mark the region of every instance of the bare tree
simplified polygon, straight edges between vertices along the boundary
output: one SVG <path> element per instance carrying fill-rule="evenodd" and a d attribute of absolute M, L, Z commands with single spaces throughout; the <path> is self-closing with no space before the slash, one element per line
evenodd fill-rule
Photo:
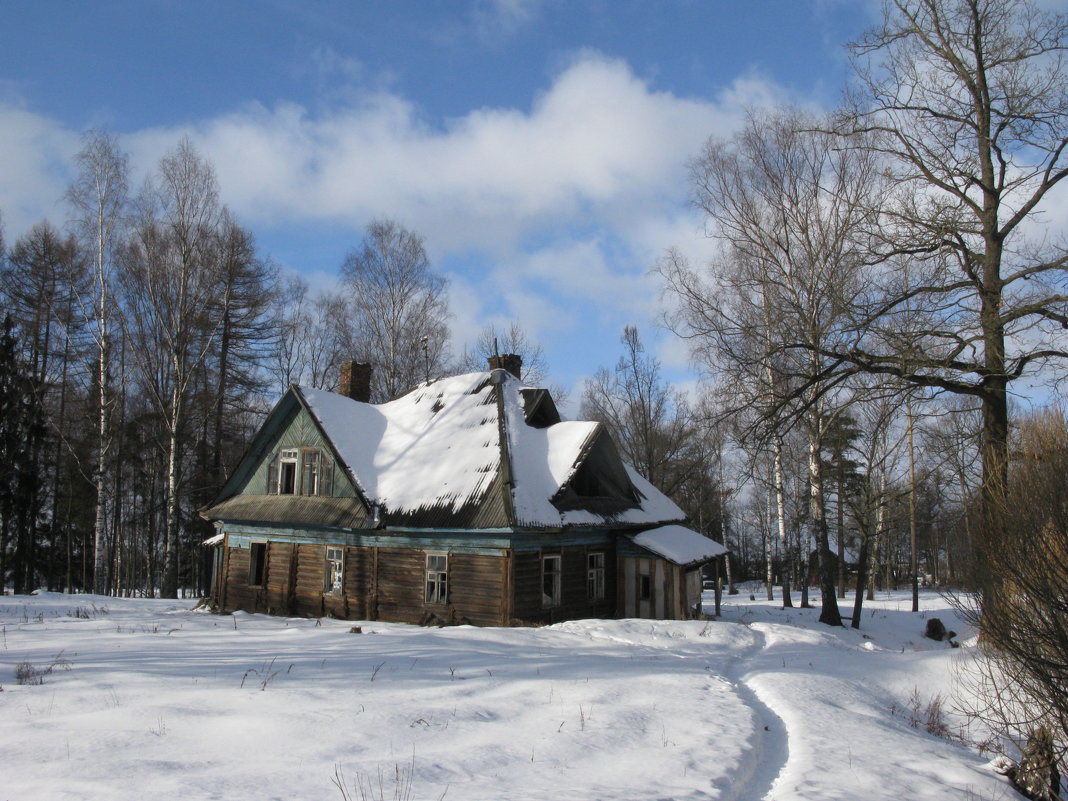
<path fill-rule="evenodd" d="M 338 365 L 347 358 L 351 358 L 350 344 L 357 339 L 350 319 L 351 315 L 345 299 L 340 293 L 322 290 L 310 297 L 307 283 L 298 276 L 287 278 L 279 287 L 280 316 L 277 348 L 268 368 L 279 394 L 292 384 L 308 385 L 320 389 L 332 389 L 337 387 Z"/>
<path fill-rule="evenodd" d="M 866 300 L 855 309 L 853 338 L 815 350 L 853 369 L 899 376 L 910 383 L 976 397 L 983 411 L 981 536 L 978 540 L 979 586 L 991 583 L 990 559 L 1003 526 L 997 515 L 1008 472 L 1009 387 L 1012 382 L 1068 354 L 1061 330 L 1068 325 L 1067 251 L 1062 243 L 1035 230 L 1035 224 L 1051 204 L 1050 191 L 1068 175 L 1068 75 L 1063 66 L 1068 18 L 1044 12 L 1029 0 L 888 0 L 882 23 L 851 47 L 860 84 L 855 106 L 839 123 L 845 147 L 858 133 L 868 138 L 857 145 L 884 158 L 897 191 L 884 208 L 872 242 L 874 252 L 891 260 L 871 272 Z"/>
<path fill-rule="evenodd" d="M 341 266 L 342 277 L 349 294 L 347 301 L 352 310 L 355 341 L 350 344 L 350 354 L 373 365 L 372 399 L 378 401 L 396 398 L 417 384 L 443 372 L 448 361 L 449 343 L 447 280 L 432 270 L 422 238 L 393 220 L 376 220 L 369 224 L 361 247 L 350 252 Z"/>
<path fill-rule="evenodd" d="M 667 294 L 679 305 L 671 323 L 675 331 L 690 341 L 695 357 L 712 369 L 727 369 L 738 392 L 737 409 L 760 404 L 764 423 L 798 420 L 808 433 L 809 520 L 820 558 L 822 601 L 821 622 L 841 626 L 835 591 L 835 567 L 829 544 L 821 453 L 827 424 L 844 401 L 842 381 L 834 374 L 835 362 L 823 354 L 840 340 L 842 327 L 855 296 L 863 290 L 858 282 L 863 252 L 862 232 L 881 189 L 877 160 L 870 152 L 835 148 L 834 136 L 818 132 L 819 121 L 794 110 L 770 115 L 753 115 L 741 133 L 727 142 L 711 139 L 691 169 L 697 204 L 706 217 L 709 233 L 723 242 L 723 257 L 706 276 L 677 257 L 661 263 Z"/>
<path fill-rule="evenodd" d="M 681 489 L 690 474 L 708 460 L 700 447 L 700 433 L 689 403 L 680 393 L 671 389 L 661 376 L 659 362 L 647 354 L 636 327 L 626 325 L 621 340 L 625 351 L 613 370 L 599 369 L 593 378 L 585 381 L 580 413 L 583 418 L 603 422 L 608 426 L 623 458 L 652 483 L 672 497 Z"/>
<path fill-rule="evenodd" d="M 900 430 L 901 399 L 900 392 L 894 392 L 892 387 L 882 387 L 880 391 L 873 392 L 850 410 L 856 418 L 856 436 L 854 444 L 859 464 L 856 476 L 856 488 L 844 501 L 858 530 L 857 575 L 851 624 L 852 628 L 860 628 L 865 592 L 873 588 L 872 577 L 875 565 L 875 556 L 880 540 L 886 536 L 888 514 L 891 503 L 897 498 L 893 479 L 898 472 L 904 438 Z"/>
<path fill-rule="evenodd" d="M 73 237 L 63 236 L 48 221 L 38 223 L 16 241 L 0 273 L 0 302 L 19 330 L 21 384 L 32 394 L 32 411 L 45 425 L 30 425 L 20 470 L 34 473 L 34 498 L 23 501 L 43 511 L 52 506 L 46 520 L 34 515 L 25 520 L 16 537 L 15 586 L 18 592 L 29 592 L 36 584 L 38 573 L 44 567 L 51 585 L 54 561 L 41 555 L 53 556 L 58 549 L 58 534 L 55 511 L 60 488 L 64 452 L 63 444 L 69 433 L 66 411 L 71 395 L 72 379 L 80 363 L 83 322 L 75 310 L 75 300 L 84 289 L 85 263 Z M 42 548 L 41 535 L 47 530 L 47 549 Z"/>
<path fill-rule="evenodd" d="M 272 263 L 258 257 L 253 236 L 224 207 L 220 219 L 218 250 L 220 291 L 212 300 L 210 314 L 218 323 L 218 334 L 210 361 L 214 377 L 211 407 L 211 493 L 221 489 L 228 465 L 224 464 L 224 454 L 228 451 L 237 456 L 241 451 L 225 441 L 229 435 L 242 433 L 240 428 L 230 425 L 233 421 L 258 410 L 254 409 L 254 399 L 263 394 L 264 382 L 262 368 L 277 349 L 280 335 L 278 320 L 278 271 Z"/>
<path fill-rule="evenodd" d="M 523 380 L 534 386 L 542 386 L 548 378 L 548 370 L 543 348 L 531 338 L 518 322 L 514 320 L 499 328 L 493 324 L 486 325 L 480 332 L 472 347 L 464 350 L 460 360 L 460 369 L 478 371 L 485 370 L 488 357 L 501 354 L 516 354 L 522 357 L 523 363 L 522 370 Z"/>
<path fill-rule="evenodd" d="M 196 369 L 210 351 L 221 321 L 210 319 L 209 312 L 220 290 L 219 249 L 220 206 L 214 168 L 196 152 L 189 140 L 185 139 L 161 159 L 157 173 L 146 185 L 140 199 L 140 217 L 125 260 L 123 276 L 129 329 L 144 387 L 163 420 L 166 433 L 167 468 L 165 482 L 164 567 L 161 587 L 164 597 L 177 597 L 181 479 L 190 386 Z"/>
<path fill-rule="evenodd" d="M 93 541 L 93 591 L 103 593 L 106 585 L 106 559 L 105 536 L 107 527 L 108 491 L 110 485 L 109 456 L 112 442 L 111 419 L 113 400 L 111 396 L 111 339 L 110 322 L 112 310 L 111 284 L 114 251 L 125 221 L 128 180 L 128 162 L 126 154 L 119 149 L 117 137 L 101 131 L 90 131 L 83 135 L 83 149 L 74 157 L 79 172 L 66 196 L 76 215 L 72 221 L 93 259 L 93 279 L 95 296 L 90 304 L 82 303 L 84 317 L 95 322 L 92 334 L 97 350 L 95 383 L 98 397 L 96 460 L 92 479 L 96 494 Z"/>

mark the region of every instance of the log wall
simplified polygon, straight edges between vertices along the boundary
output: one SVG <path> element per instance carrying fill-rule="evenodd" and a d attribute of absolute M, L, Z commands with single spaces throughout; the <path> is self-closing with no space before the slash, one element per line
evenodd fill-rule
<path fill-rule="evenodd" d="M 246 547 L 224 547 L 223 574 L 217 597 L 221 609 L 299 616 L 330 616 L 346 619 L 379 620 L 420 624 L 444 624 L 505 625 L 509 621 L 511 602 L 506 590 L 510 583 L 510 555 L 449 553 L 447 604 L 425 602 L 425 551 L 417 548 L 385 547 L 344 547 L 343 591 L 336 593 L 327 590 L 326 544 L 291 543 L 271 540 L 266 544 L 263 586 L 249 585 L 250 548 Z"/>
<path fill-rule="evenodd" d="M 616 561 L 610 547 L 577 545 L 531 552 L 517 552 L 514 556 L 513 578 L 514 588 L 513 620 L 518 623 L 552 623 L 567 620 L 587 618 L 609 618 L 615 616 L 616 598 Z M 561 555 L 561 602 L 559 606 L 545 609 L 542 604 L 542 557 L 556 554 Z M 588 598 L 587 569 L 587 557 L 588 553 L 605 553 L 605 597 L 599 601 Z"/>

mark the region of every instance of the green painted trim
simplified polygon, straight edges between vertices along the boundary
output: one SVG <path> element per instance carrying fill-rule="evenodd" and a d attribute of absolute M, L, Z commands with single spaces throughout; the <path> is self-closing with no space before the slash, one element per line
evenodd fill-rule
<path fill-rule="evenodd" d="M 376 532 L 359 532 L 331 529 L 318 532 L 256 526 L 224 525 L 229 547 L 245 548 L 252 541 L 269 541 L 319 545 L 336 544 L 352 547 L 404 547 L 416 550 L 433 550 L 460 553 L 504 555 L 511 547 L 510 539 L 435 536 L 436 532 L 429 532 L 423 537 L 404 537 L 384 535 Z"/>
<path fill-rule="evenodd" d="M 612 531 L 595 529 L 548 532 L 536 534 L 489 530 L 428 530 L 424 529 L 350 530 L 346 529 L 257 525 L 224 522 L 222 527 L 227 533 L 232 544 L 256 539 L 309 544 L 342 544 L 352 547 L 406 547 L 418 550 L 435 550 L 476 553 L 512 551 L 517 552 L 536 552 L 546 548 L 558 548 L 562 546 L 595 546 L 609 548 L 614 547 L 616 539 Z"/>
<path fill-rule="evenodd" d="M 438 533 L 466 535 L 502 534 L 511 535 L 516 533 L 514 529 L 503 527 L 494 527 L 496 528 L 475 529 L 453 528 L 436 528 L 432 530 Z M 415 527 L 391 526 L 387 526 L 380 530 L 383 532 L 396 532 L 404 534 L 413 533 L 420 533 L 429 531 L 430 529 Z"/>
<path fill-rule="evenodd" d="M 574 545 L 599 546 L 612 547 L 616 539 L 613 532 L 609 530 L 567 530 L 535 534 L 518 534 L 513 537 L 513 550 L 519 552 L 527 552 L 538 551 L 547 547 L 556 547 Z"/>

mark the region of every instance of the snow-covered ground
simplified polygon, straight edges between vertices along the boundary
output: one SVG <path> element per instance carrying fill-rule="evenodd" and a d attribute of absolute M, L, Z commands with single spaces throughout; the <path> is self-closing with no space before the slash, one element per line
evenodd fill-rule
<path fill-rule="evenodd" d="M 647 799 L 895 799 L 1018 799 L 977 750 L 926 732 L 926 708 L 939 694 L 949 702 L 954 663 L 973 641 L 937 594 L 923 594 L 920 614 L 911 614 L 907 593 L 881 594 L 866 609 L 862 631 L 829 629 L 816 623 L 818 610 L 787 609 L 744 595 L 727 598 L 722 620 L 707 623 L 625 620 L 572 622 L 539 629 L 422 628 L 397 624 L 346 621 L 215 615 L 192 610 L 188 602 L 42 594 L 0 597 L 0 799 L 343 799 L 334 779 L 342 775 L 349 798 L 484 800 Z M 921 637 L 930 615 L 961 633 L 966 648 L 956 650 Z M 29 666 L 41 673 L 41 684 L 17 684 Z"/>

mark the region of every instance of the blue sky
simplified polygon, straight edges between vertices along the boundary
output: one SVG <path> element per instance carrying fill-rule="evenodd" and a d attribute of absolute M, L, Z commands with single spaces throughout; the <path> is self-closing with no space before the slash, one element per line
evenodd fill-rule
<path fill-rule="evenodd" d="M 728 136 L 748 107 L 786 101 L 812 106 L 834 105 L 849 74 L 843 44 L 874 23 L 878 4 L 869 0 L 477 0 L 473 2 L 398 2 L 141 0 L 77 2 L 2 0 L 0 9 L 0 208 L 9 244 L 38 219 L 63 220 L 62 197 L 82 130 L 97 126 L 119 134 L 135 168 L 135 184 L 183 134 L 216 164 L 224 200 L 256 237 L 262 252 L 317 286 L 328 286 L 370 218 L 392 216 L 425 237 L 433 263 L 450 278 L 454 347 L 461 350 L 485 324 L 518 320 L 543 346 L 554 380 L 577 391 L 583 377 L 618 360 L 623 325 L 635 323 L 673 380 L 689 381 L 685 347 L 656 327 L 659 287 L 649 271 L 669 246 L 701 259 L 710 248 L 687 201 L 686 163 L 710 135 Z"/>

